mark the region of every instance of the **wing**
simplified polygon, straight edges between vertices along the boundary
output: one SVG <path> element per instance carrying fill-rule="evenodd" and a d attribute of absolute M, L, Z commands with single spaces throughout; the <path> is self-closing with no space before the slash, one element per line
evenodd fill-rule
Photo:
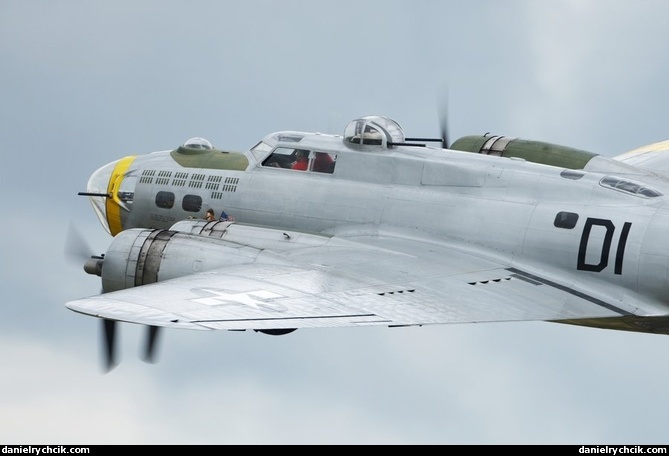
<path fill-rule="evenodd" d="M 660 174 L 664 176 L 669 176 L 669 140 L 647 145 L 622 154 L 614 157 L 617 160 L 651 172 Z"/>
<path fill-rule="evenodd" d="M 263 248 L 251 263 L 226 265 L 213 270 L 69 302 L 65 305 L 74 311 L 103 318 L 155 326 L 193 329 L 264 330 L 323 327 L 384 325 L 393 326 L 480 322 L 596 319 L 632 315 L 629 311 L 581 291 L 575 290 L 568 283 L 559 283 L 510 263 L 504 263 L 455 247 L 389 235 L 361 236 L 347 238 L 333 237 L 282 250 Z"/>

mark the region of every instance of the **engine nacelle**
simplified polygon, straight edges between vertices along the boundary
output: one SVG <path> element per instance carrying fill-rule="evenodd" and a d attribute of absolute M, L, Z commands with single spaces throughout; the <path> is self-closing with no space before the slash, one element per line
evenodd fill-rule
<path fill-rule="evenodd" d="M 84 266 L 86 273 L 101 276 L 103 293 L 111 292 L 208 271 L 221 267 L 253 263 L 259 261 L 275 263 L 282 262 L 281 254 L 300 247 L 321 245 L 332 241 L 330 237 L 300 232 L 285 231 L 225 221 L 184 220 L 173 225 L 170 230 L 152 229 L 128 229 L 116 235 L 105 255 L 91 257 Z M 293 332 L 295 328 L 256 329 L 256 331 L 268 335 L 284 335 Z M 263 254 L 269 248 L 273 253 Z"/>
<path fill-rule="evenodd" d="M 260 250 L 251 248 L 245 248 L 217 239 L 169 230 L 131 229 L 119 233 L 114 239 L 102 260 L 101 275 L 103 292 L 109 292 L 157 282 L 213 269 L 227 265 L 250 263 L 254 262 Z"/>
<path fill-rule="evenodd" d="M 83 266 L 87 273 L 100 276 L 102 280 L 102 289 L 105 293 L 148 284 L 215 269 L 220 267 L 254 263 L 265 250 L 269 249 L 276 253 L 287 252 L 299 247 L 321 245 L 330 241 L 330 237 L 299 232 L 285 231 L 225 221 L 185 220 L 175 224 L 169 230 L 153 229 L 128 229 L 116 235 L 104 256 L 93 257 Z M 266 255 L 263 261 L 277 262 L 282 260 L 275 256 L 270 259 Z"/>
<path fill-rule="evenodd" d="M 525 140 L 502 136 L 486 134 L 482 136 L 466 136 L 456 140 L 449 149 L 506 157 L 515 157 L 524 159 L 530 162 L 549 165 L 571 169 L 583 169 L 590 160 L 598 154 L 564 146 L 544 142 Z"/>

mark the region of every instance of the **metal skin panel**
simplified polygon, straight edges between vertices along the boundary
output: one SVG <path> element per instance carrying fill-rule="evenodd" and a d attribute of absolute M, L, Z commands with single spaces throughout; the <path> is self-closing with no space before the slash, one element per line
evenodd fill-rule
<path fill-rule="evenodd" d="M 669 212 L 667 208 L 663 208 L 654 215 L 653 221 L 646 226 L 639 250 L 640 259 L 638 271 L 636 278 L 638 282 L 638 290 L 650 295 L 658 296 L 663 304 L 669 300 L 669 270 L 667 266 L 669 259 Z M 656 312 L 665 312 L 664 306 L 658 306 Z"/>
<path fill-rule="evenodd" d="M 170 269 L 161 283 L 147 287 L 137 287 L 69 303 L 71 309 L 85 313 L 94 307 L 97 315 L 111 319 L 152 325 L 191 328 L 193 324 L 212 329 L 266 329 L 355 325 L 412 325 L 496 321 L 539 320 L 561 318 L 629 315 L 625 309 L 607 305 L 592 298 L 566 293 L 555 284 L 530 278 L 531 274 L 478 258 L 456 249 L 390 236 L 359 237 L 349 240 L 293 232 L 270 241 L 264 236 L 262 251 L 253 246 L 258 229 L 238 225 L 233 228 L 240 243 L 231 244 L 227 239 L 210 239 L 211 244 L 203 250 L 225 259 L 225 266 L 206 265 L 213 269 L 191 274 L 182 265 L 200 257 L 202 236 L 175 234 L 170 240 L 159 269 Z M 145 238 L 142 231 L 131 230 L 123 236 Z M 160 317 L 152 311 L 158 307 L 166 313 Z M 241 249 L 253 250 L 253 255 L 240 254 Z M 171 278 L 177 269 L 182 278 Z M 528 307 L 526 301 L 535 301 L 535 305 Z"/>
<path fill-rule="evenodd" d="M 110 293 L 67 303 L 72 310 L 106 318 L 152 325 L 199 329 L 271 329 L 353 325 L 412 325 L 496 321 L 544 320 L 636 331 L 667 333 L 669 257 L 666 234 L 669 223 L 669 179 L 616 160 L 557 145 L 491 137 L 475 147 L 489 147 L 490 155 L 428 147 L 394 146 L 347 147 L 341 136 L 285 132 L 266 136 L 262 151 L 247 152 L 248 168 L 210 167 L 192 158 L 187 169 L 168 151 L 136 157 L 125 175 L 150 171 L 152 178 L 136 183 L 133 202 L 106 210 L 130 234 L 120 233 L 105 256 L 102 276 Z M 337 154 L 333 174 L 264 167 L 260 164 L 274 147 L 297 147 Z M 237 222 L 223 224 L 183 219 L 202 216 L 208 207 L 234 215 Z M 170 230 L 173 235 L 152 239 L 132 229 L 136 227 Z M 174 194 L 173 208 L 156 207 L 156 195 L 164 190 Z M 184 209 L 186 199 L 194 196 L 202 199 L 201 213 Z M 222 183 L 214 189 L 184 184 L 196 174 L 202 182 Z M 96 172 L 96 183 L 110 169 L 109 164 Z"/>

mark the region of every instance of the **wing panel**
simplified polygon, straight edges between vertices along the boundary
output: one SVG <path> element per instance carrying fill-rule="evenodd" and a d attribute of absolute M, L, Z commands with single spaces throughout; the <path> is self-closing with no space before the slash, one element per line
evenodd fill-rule
<path fill-rule="evenodd" d="M 614 159 L 639 168 L 666 176 L 669 176 L 669 141 L 665 140 L 644 146 L 616 156 Z"/>
<path fill-rule="evenodd" d="M 322 244 L 275 253 L 268 249 L 251 264 L 235 265 L 153 284 L 109 293 L 67 303 L 67 307 L 78 312 L 111 319 L 151 325 L 190 329 L 270 329 L 381 325 L 388 326 L 507 321 L 546 320 L 617 317 L 632 314 L 629 310 L 558 283 L 453 247 L 390 236 L 362 236 L 354 240 L 333 238 Z"/>

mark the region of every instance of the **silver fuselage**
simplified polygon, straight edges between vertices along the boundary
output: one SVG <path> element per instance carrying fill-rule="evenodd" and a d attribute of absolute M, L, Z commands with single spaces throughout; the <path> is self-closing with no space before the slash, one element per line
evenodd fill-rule
<path fill-rule="evenodd" d="M 332 174 L 262 166 L 266 158 L 279 147 L 295 147 L 294 143 L 281 141 L 293 132 L 270 134 L 255 149 L 234 155 L 247 165 L 209 167 L 207 159 L 198 160 L 197 153 L 181 161 L 174 150 L 131 157 L 108 164 L 90 178 L 88 191 L 113 194 L 114 198 L 90 197 L 104 226 L 112 234 L 134 227 L 168 229 L 181 219 L 202 218 L 208 208 L 234 216 L 239 223 L 312 232 L 324 235 L 387 232 L 432 243 L 446 243 L 550 278 L 561 286 L 585 291 L 634 312 L 643 301 L 645 314 L 666 313 L 669 308 L 669 201 L 669 181 L 604 157 L 593 158 L 583 170 L 569 170 L 522 160 L 428 147 L 399 146 L 384 148 L 346 146 L 341 136 L 301 133 L 300 148 L 327 152 L 337 159 Z M 172 200 L 171 206 L 160 203 L 167 192 Z"/>

